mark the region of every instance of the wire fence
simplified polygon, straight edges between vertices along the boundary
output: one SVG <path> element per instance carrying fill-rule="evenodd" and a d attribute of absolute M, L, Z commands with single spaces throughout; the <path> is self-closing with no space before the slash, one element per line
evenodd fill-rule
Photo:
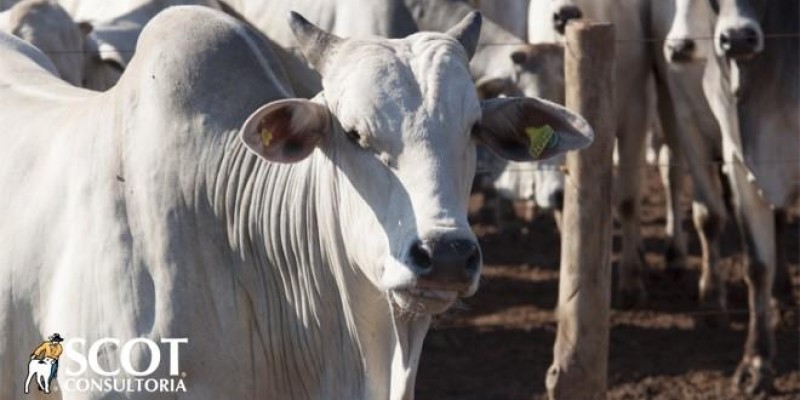
<path fill-rule="evenodd" d="M 135 49 L 115 49 L 78 50 L 40 49 L 43 53 L 52 55 L 81 53 L 88 54 L 110 53 L 129 54 L 135 53 Z M 615 43 L 629 44 L 634 43 L 662 43 L 667 41 L 668 39 L 664 37 L 647 37 L 643 38 L 621 38 L 615 39 Z M 519 41 L 499 42 L 478 43 L 478 47 L 512 46 L 529 45 L 537 45 L 529 43 L 520 39 Z M 800 32 L 795 33 L 762 34 L 763 40 L 783 40 L 796 38 L 800 38 Z M 712 41 L 716 39 L 712 36 L 700 36 L 696 37 L 682 37 L 677 39 L 683 40 L 704 41 Z M 288 50 L 299 50 L 299 46 L 280 46 Z M 563 44 L 567 46 L 571 43 L 563 39 L 561 42 L 554 44 Z"/>

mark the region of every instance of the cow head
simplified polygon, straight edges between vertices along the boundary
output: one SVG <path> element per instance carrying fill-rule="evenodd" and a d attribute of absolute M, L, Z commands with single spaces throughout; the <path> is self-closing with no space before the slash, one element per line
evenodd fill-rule
<path fill-rule="evenodd" d="M 479 101 L 467 64 L 477 44 L 481 21 L 480 14 L 472 13 L 447 33 L 422 32 L 403 39 L 341 39 L 318 28 L 293 12 L 289 22 L 306 58 L 322 76 L 324 91 L 312 100 L 288 99 L 267 104 L 250 116 L 240 132 L 244 142 L 254 153 L 271 162 L 300 162 L 310 157 L 337 169 L 338 193 L 334 193 L 343 243 L 349 262 L 403 310 L 431 315 L 445 310 L 459 297 L 471 295 L 477 289 L 481 260 L 480 249 L 467 221 L 467 203 L 475 167 L 475 143 L 482 143 L 505 158 L 516 160 L 537 160 L 589 145 L 593 134 L 585 121 L 561 107 L 542 100 L 523 98 Z M 555 131 L 554 141 L 544 137 Z"/>
<path fill-rule="evenodd" d="M 750 58 L 763 50 L 764 42 L 764 35 L 758 21 L 759 11 L 768 0 L 709 0 L 711 6 L 717 13 L 717 20 L 714 32 L 714 45 L 715 51 L 719 56 L 736 59 Z"/>
<path fill-rule="evenodd" d="M 707 0 L 675 0 L 675 12 L 671 26 L 666 38 L 663 49 L 666 60 L 671 63 L 686 63 L 703 60 L 711 53 L 711 41 L 708 39 L 713 37 L 714 23 L 715 16 Z"/>

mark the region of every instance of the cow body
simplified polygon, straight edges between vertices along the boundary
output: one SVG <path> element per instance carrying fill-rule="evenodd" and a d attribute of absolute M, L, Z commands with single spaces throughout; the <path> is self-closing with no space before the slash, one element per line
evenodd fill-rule
<path fill-rule="evenodd" d="M 237 252 L 231 247 L 222 248 L 212 243 L 228 243 L 239 225 L 218 216 L 235 209 L 229 187 L 240 181 L 224 178 L 226 146 L 243 162 L 252 162 L 234 137 L 247 113 L 264 102 L 288 95 L 262 62 L 266 49 L 252 48 L 243 31 L 227 20 L 200 12 L 160 20 L 141 45 L 152 50 L 131 64 L 132 70 L 115 90 L 98 95 L 54 83 L 52 77 L 25 57 L 10 51 L 16 44 L 3 37 L 3 78 L 16 81 L 11 87 L 3 86 L 2 109 L 16 111 L 2 115 L 5 168 L 0 171 L 0 178 L 15 194 L 0 202 L 0 213 L 17 231 L 2 229 L 3 282 L 0 321 L 8 339 L 0 347 L 3 374 L 0 379 L 9 394 L 22 392 L 16 364 L 31 339 L 58 328 L 70 337 L 83 337 L 90 341 L 103 337 L 191 337 L 199 352 L 185 358 L 190 396 L 259 398 L 264 393 L 283 393 L 285 398 L 297 397 L 299 388 L 277 387 L 286 378 L 269 372 L 266 348 L 278 354 L 277 347 L 288 344 L 253 335 L 261 329 L 255 317 L 268 301 L 267 295 L 250 299 L 238 276 Z M 240 87 L 211 78 L 188 88 L 190 72 L 217 78 L 221 69 L 244 78 Z M 268 314 L 289 324 L 301 324 L 281 299 L 269 299 L 275 311 Z M 353 393 L 363 388 L 363 380 L 354 380 L 350 388 L 328 388 L 332 391 Z M 211 106 L 207 100 L 210 93 L 236 100 Z M 51 243 L 46 250 L 25 242 L 24 236 Z M 240 377 L 235 381 L 211 379 L 221 371 Z M 171 35 L 172 23 L 184 27 L 179 35 Z M 219 342 L 218 337 L 232 337 L 232 343 Z M 205 66 L 199 71 L 185 67 L 192 64 Z M 48 145 L 34 152 L 43 139 Z M 331 310 L 325 317 L 342 317 Z M 62 368 L 75 368 L 67 359 Z M 196 27 L 199 21 L 211 26 Z M 63 398 L 76 396 L 62 392 Z"/>

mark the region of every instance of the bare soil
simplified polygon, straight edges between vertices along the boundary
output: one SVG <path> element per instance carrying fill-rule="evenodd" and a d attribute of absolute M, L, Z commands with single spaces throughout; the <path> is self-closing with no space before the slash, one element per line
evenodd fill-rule
<path fill-rule="evenodd" d="M 418 399 L 546 399 L 544 376 L 551 361 L 556 327 L 553 310 L 557 300 L 560 246 L 556 226 L 551 215 L 536 215 L 519 231 L 502 232 L 492 224 L 476 221 L 473 226 L 481 241 L 485 262 L 480 291 L 454 310 L 436 320 L 426 340 L 419 369 L 416 394 Z M 729 324 L 716 328 L 702 322 L 709 316 L 698 308 L 697 282 L 700 266 L 700 248 L 690 217 L 689 195 L 683 198 L 687 217 L 684 225 L 688 232 L 690 258 L 688 268 L 676 273 L 666 272 L 663 254 L 665 249 L 664 232 L 665 217 L 663 192 L 656 169 L 648 166 L 643 205 L 643 235 L 647 270 L 645 277 L 649 296 L 647 304 L 635 310 L 612 310 L 608 399 L 746 399 L 731 388 L 731 378 L 741 356 L 746 334 L 747 318 L 746 288 L 742 279 L 740 247 L 734 224 L 730 223 L 722 241 L 721 266 L 728 284 Z M 784 318 L 777 330 L 776 391 L 770 399 L 800 399 L 800 340 L 796 309 Z M 795 210 L 790 215 L 789 234 L 779 240 L 787 249 L 796 298 L 800 280 L 798 247 L 799 213 Z M 614 262 L 620 245 L 619 232 L 615 226 Z M 480 194 L 472 198 L 473 211 L 480 206 Z"/>

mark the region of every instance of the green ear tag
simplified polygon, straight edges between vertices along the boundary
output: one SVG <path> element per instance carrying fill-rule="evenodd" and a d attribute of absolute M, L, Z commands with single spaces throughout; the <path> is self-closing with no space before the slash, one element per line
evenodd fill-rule
<path fill-rule="evenodd" d="M 261 132 L 261 137 L 263 146 L 268 146 L 272 139 L 272 132 L 265 128 L 263 128 Z"/>
<path fill-rule="evenodd" d="M 524 130 L 529 139 L 530 143 L 529 150 L 530 155 L 537 159 L 543 153 L 545 149 L 554 148 L 559 143 L 559 135 L 553 128 L 548 125 L 545 125 L 541 127 L 529 127 Z"/>

